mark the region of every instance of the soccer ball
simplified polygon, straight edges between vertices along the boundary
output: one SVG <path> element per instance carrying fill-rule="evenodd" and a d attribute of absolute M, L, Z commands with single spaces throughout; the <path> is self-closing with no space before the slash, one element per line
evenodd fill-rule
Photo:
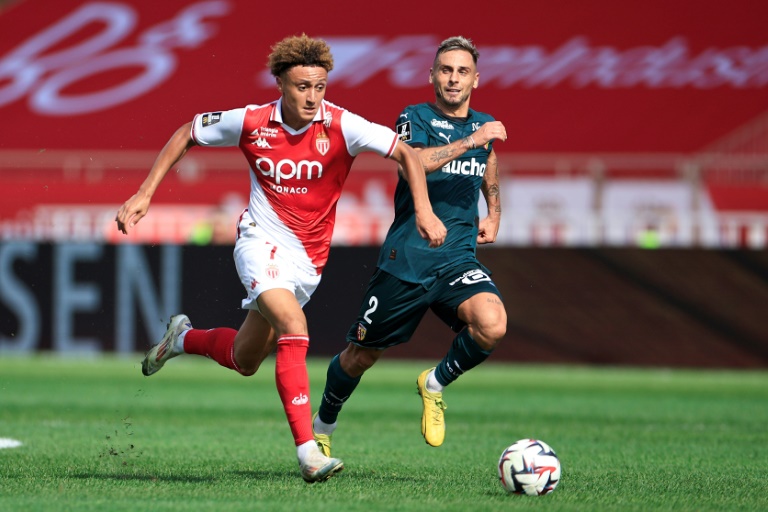
<path fill-rule="evenodd" d="M 547 494 L 553 491 L 559 482 L 561 470 L 559 459 L 551 447 L 542 441 L 533 439 L 523 439 L 516 442 L 504 450 L 498 462 L 498 472 L 501 484 L 510 493 L 530 495 L 534 496 Z"/>

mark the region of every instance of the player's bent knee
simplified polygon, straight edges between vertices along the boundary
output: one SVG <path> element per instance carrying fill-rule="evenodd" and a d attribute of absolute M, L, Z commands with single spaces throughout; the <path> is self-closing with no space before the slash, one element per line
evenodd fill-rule
<path fill-rule="evenodd" d="M 477 325 L 482 337 L 488 340 L 492 340 L 496 343 L 507 334 L 507 317 L 506 313 L 503 309 L 498 313 L 484 315 L 478 319 Z"/>
<path fill-rule="evenodd" d="M 486 321 L 479 322 L 475 325 L 472 333 L 475 340 L 482 349 L 489 351 L 494 349 L 498 343 L 506 334 L 506 316 L 503 318 L 486 319 Z"/>
<path fill-rule="evenodd" d="M 500 338 L 495 337 L 491 337 L 477 336 L 475 340 L 478 345 L 482 350 L 489 351 L 493 351 L 497 346 Z"/>
<path fill-rule="evenodd" d="M 494 344 L 501 340 L 505 336 L 506 332 L 506 322 L 502 323 L 497 323 L 491 326 L 485 328 L 485 332 L 488 339 L 494 340 Z"/>
<path fill-rule="evenodd" d="M 243 364 L 234 361 L 235 371 L 241 375 L 245 377 L 249 377 L 257 373 L 260 366 L 260 362 L 255 364 Z"/>
<path fill-rule="evenodd" d="M 239 374 L 245 377 L 249 377 L 255 375 L 253 374 L 257 373 L 258 368 L 240 368 L 238 371 Z"/>

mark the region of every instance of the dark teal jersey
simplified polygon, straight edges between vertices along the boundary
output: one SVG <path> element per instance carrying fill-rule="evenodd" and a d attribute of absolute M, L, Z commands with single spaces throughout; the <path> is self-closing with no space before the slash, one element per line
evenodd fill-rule
<path fill-rule="evenodd" d="M 385 271 L 405 281 L 416 283 L 429 284 L 447 266 L 475 260 L 478 225 L 478 199 L 491 145 L 469 151 L 427 176 L 428 191 L 433 210 L 447 228 L 447 236 L 443 245 L 438 248 L 430 248 L 427 241 L 421 238 L 415 226 L 414 206 L 408 183 L 400 176 L 396 189 L 394 201 L 395 217 L 384 242 L 379 257 L 378 266 Z M 397 121 L 396 130 L 401 140 L 415 148 L 445 145 L 472 134 L 483 124 L 494 120 L 490 115 L 470 110 L 467 118 L 455 118 L 444 115 L 434 104 L 423 103 L 406 107 Z"/>

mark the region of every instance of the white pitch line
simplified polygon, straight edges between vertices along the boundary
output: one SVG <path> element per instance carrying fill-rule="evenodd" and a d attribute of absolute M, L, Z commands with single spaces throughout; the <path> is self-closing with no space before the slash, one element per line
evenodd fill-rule
<path fill-rule="evenodd" d="M 9 448 L 15 448 L 20 446 L 23 444 L 19 441 L 14 439 L 6 438 L 0 438 L 0 449 Z"/>

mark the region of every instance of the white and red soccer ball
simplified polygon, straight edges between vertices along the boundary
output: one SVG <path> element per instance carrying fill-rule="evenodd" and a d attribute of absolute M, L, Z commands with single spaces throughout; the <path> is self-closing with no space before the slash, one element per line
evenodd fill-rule
<path fill-rule="evenodd" d="M 561 470 L 560 461 L 552 448 L 542 441 L 534 439 L 522 439 L 507 447 L 501 455 L 498 465 L 498 472 L 501 484 L 509 493 L 522 494 L 535 496 L 548 494 L 554 490 L 559 482 Z"/>

